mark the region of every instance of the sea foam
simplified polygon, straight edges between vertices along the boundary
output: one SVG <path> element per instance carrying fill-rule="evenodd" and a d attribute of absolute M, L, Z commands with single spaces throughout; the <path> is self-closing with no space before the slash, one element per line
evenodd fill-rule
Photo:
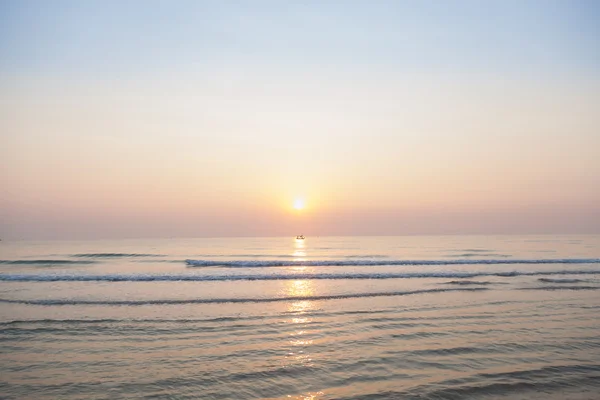
<path fill-rule="evenodd" d="M 197 260 L 189 259 L 185 260 L 186 264 L 191 267 L 225 267 L 229 268 L 244 267 L 272 267 L 295 266 L 317 266 L 321 267 L 332 266 L 409 266 L 414 265 L 418 266 L 439 265 L 479 265 L 534 264 L 595 264 L 600 263 L 600 259 L 596 258 L 578 259 L 471 259 L 449 260 L 392 260 L 356 259 L 349 260 L 347 259 L 325 260 Z"/>

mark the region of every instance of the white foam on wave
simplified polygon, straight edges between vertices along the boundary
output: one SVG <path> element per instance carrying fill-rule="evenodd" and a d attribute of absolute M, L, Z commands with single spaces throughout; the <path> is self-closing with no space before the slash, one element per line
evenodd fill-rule
<path fill-rule="evenodd" d="M 448 260 L 376 260 L 372 259 L 314 260 L 206 260 L 197 260 L 189 259 L 185 260 L 186 264 L 191 267 L 224 267 L 228 268 L 245 267 L 273 267 L 296 266 L 317 266 L 321 267 L 328 266 L 417 266 L 440 265 L 495 265 L 518 264 L 595 264 L 600 263 L 600 259 L 596 258 L 590 258 L 586 259 L 470 259 Z"/>
<path fill-rule="evenodd" d="M 554 271 L 519 271 L 497 272 L 417 272 L 395 273 L 355 273 L 339 274 L 317 273 L 266 274 L 230 275 L 201 275 L 197 274 L 183 275 L 141 274 L 130 275 L 118 274 L 96 275 L 83 274 L 79 275 L 61 274 L 0 274 L 0 281 L 25 282 L 89 281 L 126 282 L 184 281 L 206 282 L 217 281 L 260 281 L 283 280 L 318 280 L 369 279 L 401 279 L 424 278 L 468 278 L 488 276 L 507 277 L 528 276 L 565 275 L 591 275 L 600 274 L 600 270 L 558 270 Z"/>

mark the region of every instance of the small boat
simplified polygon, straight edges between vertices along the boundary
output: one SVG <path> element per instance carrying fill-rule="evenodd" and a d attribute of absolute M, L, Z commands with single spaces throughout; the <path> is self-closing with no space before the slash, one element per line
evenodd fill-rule
<path fill-rule="evenodd" d="M 296 235 L 296 240 L 304 240 L 305 238 L 305 236 L 303 235 L 298 235 L 297 237 Z"/>

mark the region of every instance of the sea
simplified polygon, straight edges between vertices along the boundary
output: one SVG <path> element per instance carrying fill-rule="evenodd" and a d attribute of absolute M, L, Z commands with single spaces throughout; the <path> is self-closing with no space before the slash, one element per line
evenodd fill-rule
<path fill-rule="evenodd" d="M 305 237 L 162 239 L 28 242 L 24 241 L 0 241 L 0 399 L 519 399 L 600 399 L 600 235 L 543 236 L 473 236 Z"/>

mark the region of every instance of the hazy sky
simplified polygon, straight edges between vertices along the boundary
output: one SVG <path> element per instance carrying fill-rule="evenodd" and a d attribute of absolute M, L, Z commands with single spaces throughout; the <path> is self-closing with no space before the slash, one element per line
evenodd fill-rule
<path fill-rule="evenodd" d="M 0 1 L 0 239 L 272 235 L 504 233 L 600 233 L 600 1 L 172 1 Z M 292 206 L 297 198 L 304 199 L 307 208 L 298 212 Z"/>

